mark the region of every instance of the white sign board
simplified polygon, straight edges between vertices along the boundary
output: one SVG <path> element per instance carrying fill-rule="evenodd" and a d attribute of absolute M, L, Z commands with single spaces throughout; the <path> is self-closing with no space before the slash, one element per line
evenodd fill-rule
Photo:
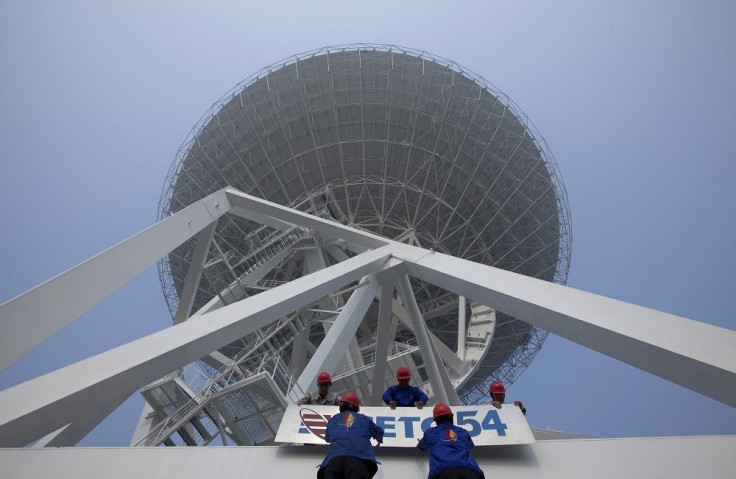
<path fill-rule="evenodd" d="M 500 410 L 490 405 L 452 407 L 455 424 L 468 430 L 476 446 L 493 445 L 528 444 L 535 442 L 534 436 L 520 409 L 512 404 L 504 404 Z M 435 425 L 432 416 L 432 407 L 429 406 L 421 410 L 414 408 L 399 408 L 392 410 L 387 407 L 362 407 L 359 412 L 368 416 L 385 431 L 383 445 L 389 447 L 415 447 L 425 431 Z M 327 422 L 331 416 L 339 412 L 338 406 L 318 406 L 308 405 L 302 406 L 291 404 L 286 410 L 275 439 L 275 442 L 325 444 L 324 438 Z"/>

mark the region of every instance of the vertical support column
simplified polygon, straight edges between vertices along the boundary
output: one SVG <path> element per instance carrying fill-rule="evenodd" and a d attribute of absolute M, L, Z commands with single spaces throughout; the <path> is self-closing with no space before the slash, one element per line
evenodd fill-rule
<path fill-rule="evenodd" d="M 350 360 L 354 369 L 362 367 L 365 365 L 357 340 L 354 336 L 353 339 L 349 344 L 348 353 Z"/>
<path fill-rule="evenodd" d="M 210 245 L 216 229 L 218 221 L 216 220 L 199 232 L 190 264 L 185 280 L 184 286 L 180 295 L 180 299 L 176 313 L 173 322 L 176 324 L 183 322 L 189 317 L 203 271 Z"/>
<path fill-rule="evenodd" d="M 305 263 L 310 272 L 326 268 L 326 260 L 322 248 L 305 250 Z M 353 341 L 348 347 L 345 353 L 343 363 L 344 366 L 352 364 L 354 368 L 362 365 L 362 360 L 357 343 L 357 341 Z M 322 323 L 326 334 L 332 326 L 327 323 Z"/>
<path fill-rule="evenodd" d="M 465 359 L 465 338 L 466 334 L 465 330 L 466 314 L 466 298 L 461 295 L 458 298 L 458 327 L 457 350 L 457 356 L 464 361 Z"/>
<path fill-rule="evenodd" d="M 394 283 L 391 279 L 381 285 L 380 301 L 377 325 L 377 340 L 376 345 L 372 384 L 372 394 L 369 402 L 369 406 L 381 406 L 383 389 L 389 344 L 395 338 L 396 322 L 392 320 Z"/>
<path fill-rule="evenodd" d="M 357 256 L 327 269 L 280 286 L 211 313 L 197 321 L 187 321 L 0 392 L 0 447 L 22 447 L 43 436 L 70 423 L 74 426 L 87 411 L 90 422 L 101 420 L 141 386 L 209 353 L 214 349 L 270 324 L 328 294 L 381 268 L 390 257 L 390 245 Z"/>
<path fill-rule="evenodd" d="M 424 322 L 417 304 L 409 281 L 408 276 L 404 275 L 397 280 L 397 288 L 402 301 L 414 326 L 415 333 L 425 364 L 435 396 L 436 402 L 442 402 L 454 405 L 459 405 L 459 400 L 455 392 L 451 385 L 447 372 L 442 363 L 429 335 L 429 332 Z M 453 401 L 449 399 L 454 396 Z"/>
<path fill-rule="evenodd" d="M 306 273 L 312 273 L 326 268 L 326 262 L 321 248 L 320 248 L 305 250 L 304 253 L 305 257 L 304 260 Z M 326 335 L 331 327 L 329 323 L 322 322 L 322 325 Z"/>
<path fill-rule="evenodd" d="M 289 394 L 290 401 L 298 401 L 299 391 L 307 391 L 313 386 L 319 372 L 323 370 L 333 372 L 343 357 L 363 318 L 378 291 L 379 285 L 374 273 L 363 279 L 361 286 L 354 291 L 315 353 L 312 357 Z"/>
<path fill-rule="evenodd" d="M 302 372 L 305 366 L 307 355 L 309 336 L 309 324 L 295 337 L 293 344 L 290 365 L 292 377 L 298 377 Z"/>
<path fill-rule="evenodd" d="M 438 351 L 444 363 L 459 374 L 463 374 L 468 366 L 456 355 L 457 354 L 437 338 L 435 337 L 433 333 L 429 332 L 429 335 Z M 414 327 L 401 301 L 397 299 L 394 302 L 394 315 L 408 328 L 415 334 Z"/>

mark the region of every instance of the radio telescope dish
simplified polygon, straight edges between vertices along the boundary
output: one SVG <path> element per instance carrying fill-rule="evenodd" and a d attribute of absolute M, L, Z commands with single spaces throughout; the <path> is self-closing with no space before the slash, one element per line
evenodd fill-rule
<path fill-rule="evenodd" d="M 528 118 L 511 99 L 481 77 L 455 63 L 429 53 L 388 45 L 357 44 L 313 50 L 287 58 L 250 75 L 214 104 L 193 129 L 179 151 L 167 179 L 158 212 L 160 220 L 227 185 L 249 194 L 396 240 L 548 281 L 564 284 L 569 270 L 571 235 L 566 193 L 552 154 Z M 190 315 L 235 302 L 353 255 L 347 244 L 298 228 L 280 231 L 228 214 L 217 223 L 192 306 L 180 307 L 180 299 L 195 250 L 196 238 L 185 243 L 159 263 L 159 275 L 168 307 L 178 322 Z M 446 362 L 461 401 L 471 404 L 486 400 L 488 383 L 497 378 L 510 385 L 528 365 L 542 345 L 547 332 L 429 284 L 411 280 L 415 296 L 431 334 L 459 359 Z M 226 381 L 240 381 L 267 371 L 274 391 L 286 394 L 316 345 L 323 339 L 330 321 L 345 303 L 349 290 L 333 295 L 262 330 L 220 349 L 217 354 L 238 366 Z M 371 378 L 370 371 L 376 344 L 376 305 L 367 314 L 339 371 L 334 371 L 335 385 L 368 394 L 374 381 L 381 387 L 392 378 Z M 419 385 L 426 382 L 411 329 L 398 320 L 389 359 L 390 370 L 405 364 L 418 370 Z M 155 383 L 143 394 L 161 416 L 167 413 L 162 401 L 155 398 Z M 231 435 L 237 442 L 264 443 L 253 430 Z M 202 364 L 198 374 L 220 378 L 216 363 Z M 234 399 L 222 408 L 247 408 L 243 393 L 239 403 Z"/>

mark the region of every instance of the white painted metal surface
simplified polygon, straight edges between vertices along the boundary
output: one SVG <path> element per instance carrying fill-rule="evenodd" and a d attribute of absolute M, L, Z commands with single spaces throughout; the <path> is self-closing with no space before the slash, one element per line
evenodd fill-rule
<path fill-rule="evenodd" d="M 372 394 L 366 403 L 371 406 L 380 406 L 382 402 L 380 387 L 378 387 L 376 378 L 384 378 L 386 375 L 387 359 L 389 342 L 392 338 L 390 337 L 392 318 L 392 309 L 394 289 L 394 283 L 390 280 L 386 280 L 381 287 L 381 292 L 377 330 L 376 351 L 376 358 L 374 362 Z"/>
<path fill-rule="evenodd" d="M 379 269 L 390 253 L 389 249 L 379 248 L 264 293 L 175 326 L 32 380 L 4 391 L 0 392 L 0 446 L 22 446 L 74 420 L 81 414 L 101 408 L 126 398 L 147 383 L 207 354 L 220 346 L 281 317 L 345 285 Z"/>
<path fill-rule="evenodd" d="M 497 447 L 478 447 L 472 452 L 488 479 L 558 479 L 685 478 L 720 479 L 732 477 L 736 464 L 733 452 L 736 448 L 736 436 L 709 437 L 643 438 L 540 441 L 534 444 Z M 326 452 L 326 447 L 290 446 L 286 447 L 188 448 L 134 448 L 0 449 L 0 476 L 4 479 L 58 479 L 61 474 L 79 479 L 128 479 L 132 477 L 143 477 L 152 479 L 237 477 L 250 478 L 277 478 L 316 477 L 316 471 Z M 381 465 L 374 479 L 426 479 L 428 472 L 428 455 L 417 450 L 405 449 L 379 448 L 376 452 Z"/>
<path fill-rule="evenodd" d="M 192 258 L 190 268 L 187 273 L 180 297 L 179 302 L 179 307 L 173 319 L 174 325 L 184 321 L 189 317 L 197 288 L 203 271 L 203 268 L 217 224 L 215 220 L 199 233 Z"/>
<path fill-rule="evenodd" d="M 146 383 L 203 356 L 232 341 L 390 264 L 405 262 L 409 274 L 533 324 L 731 405 L 736 405 L 736 332 L 697 322 L 400 243 L 251 197 L 227 188 L 180 216 L 169 218 L 3 306 L 0 325 L 3 341 L 12 342 L 14 335 L 37 342 L 45 333 L 36 332 L 36 313 L 53 304 L 60 303 L 64 321 L 49 321 L 57 328 L 82 309 L 68 300 L 77 289 L 76 278 L 94 272 L 92 281 L 100 287 L 84 296 L 85 308 L 100 300 L 103 293 L 123 284 L 132 271 L 126 262 L 139 266 L 150 260 L 152 247 L 160 253 L 199 231 L 231 207 L 224 194 L 242 209 L 251 208 L 260 216 L 275 215 L 277 224 L 286 223 L 314 228 L 318 233 L 345 239 L 373 249 L 320 271 L 208 313 L 116 349 L 0 392 L 0 446 L 22 446 L 71 423 L 53 444 L 64 445 L 62 438 L 68 434 L 71 445 L 134 391 Z M 439 372 L 440 380 L 433 379 L 434 390 L 442 391 L 446 372 L 432 341 L 423 340 L 422 356 L 436 359 L 429 369 L 432 375 Z M 197 226 L 190 225 L 186 214 L 198 213 Z M 376 287 L 364 298 L 366 303 L 379 293 Z M 413 309 L 408 291 L 403 291 L 405 302 Z M 316 371 L 316 364 L 306 367 L 309 376 Z M 10 362 L 15 353 L 4 356 Z M 414 323 L 420 317 L 414 310 Z"/>
<path fill-rule="evenodd" d="M 412 275 L 489 306 L 565 338 L 732 406 L 736 406 L 736 331 L 729 330 L 635 305 L 437 253 L 427 256 L 424 250 L 405 245 L 394 245 L 393 255 L 406 261 Z"/>
<path fill-rule="evenodd" d="M 451 387 L 447 388 L 449 384 L 449 379 L 446 370 L 439 359 L 436 348 L 431 340 L 425 323 L 422 317 L 415 299 L 412 292 L 408 277 L 404 275 L 397 280 L 397 290 L 407 312 L 414 327 L 414 331 L 427 368 L 436 402 L 442 402 L 457 405 L 459 401 L 455 392 Z"/>
<path fill-rule="evenodd" d="M 379 285 L 375 275 L 371 275 L 361 281 L 361 286 L 353 292 L 349 300 L 337 318 L 312 358 L 297 381 L 294 388 L 290 393 L 290 400 L 296 401 L 303 396 L 303 391 L 307 391 L 315 384 L 318 374 L 325 370 L 333 372 L 341 358 L 340 352 L 347 350 L 348 344 L 353 338 L 358 327 L 372 301 L 379 289 Z"/>

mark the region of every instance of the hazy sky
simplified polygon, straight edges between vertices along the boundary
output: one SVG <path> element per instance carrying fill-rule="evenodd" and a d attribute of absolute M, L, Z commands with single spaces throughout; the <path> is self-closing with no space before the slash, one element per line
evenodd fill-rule
<path fill-rule="evenodd" d="M 572 212 L 573 252 L 568 286 L 736 330 L 736 33 L 736 4 L 732 1 L 506 1 L 502 2 L 380 1 L 259 2 L 213 1 L 48 2 L 8 0 L 0 3 L 0 203 L 0 302 L 11 298 L 154 223 L 164 180 L 178 147 L 208 107 L 235 84 L 264 66 L 298 52 L 329 45 L 359 42 L 388 43 L 425 50 L 453 60 L 479 74 L 508 94 L 535 123 L 558 161 Z M 532 364 L 509 391 L 509 399 L 524 399 L 531 425 L 601 437 L 736 434 L 736 410 L 552 335 Z M 170 322 L 154 269 L 146 272 L 0 375 L 1 389 L 166 327 Z M 143 402 L 137 393 L 81 443 L 85 445 L 128 445 Z"/>

